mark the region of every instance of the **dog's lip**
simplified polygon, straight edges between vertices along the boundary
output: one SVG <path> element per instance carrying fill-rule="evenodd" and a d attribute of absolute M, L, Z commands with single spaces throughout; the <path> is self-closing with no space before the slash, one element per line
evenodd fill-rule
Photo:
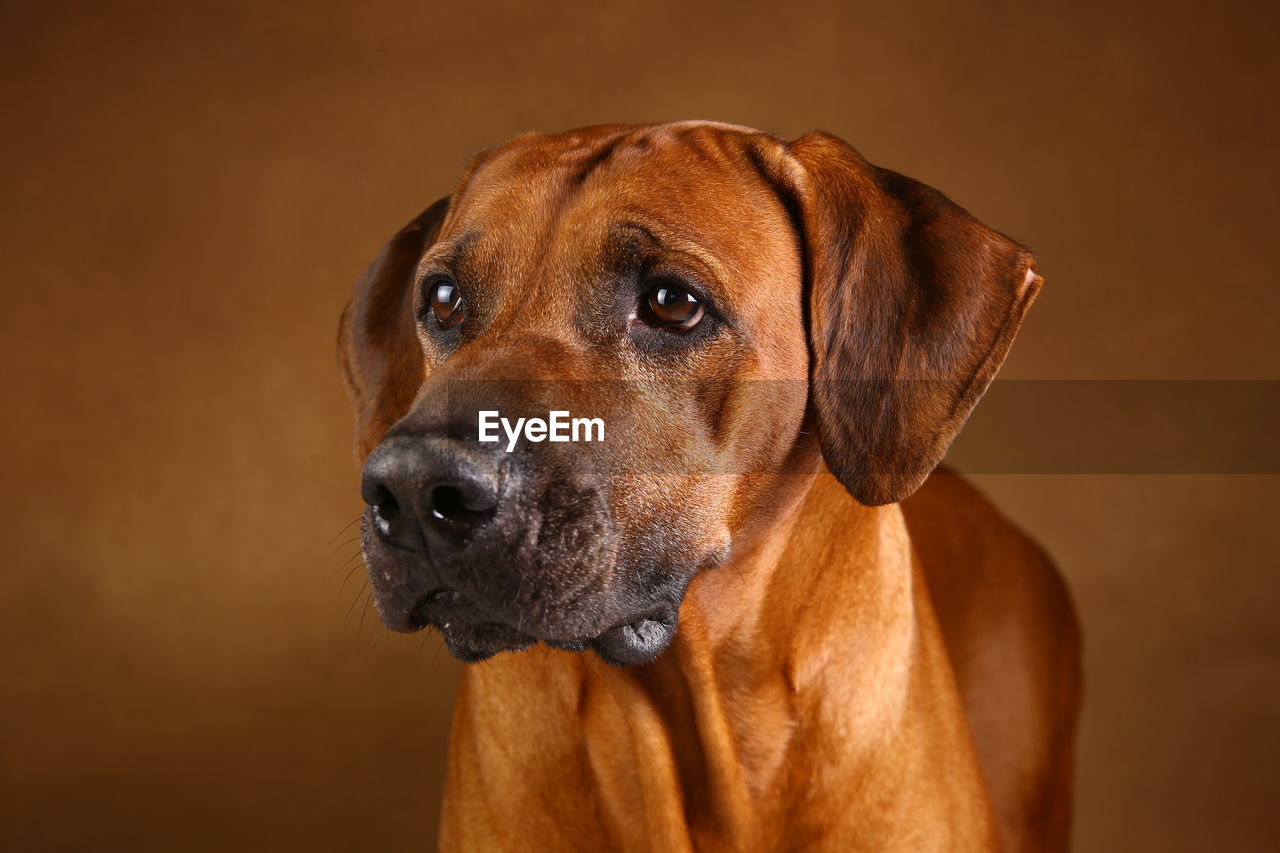
<path fill-rule="evenodd" d="M 455 590 L 447 588 L 438 588 L 428 592 L 417 599 L 409 609 L 409 620 L 416 625 L 416 630 L 435 624 L 439 627 L 447 627 L 447 621 L 441 626 L 440 621 L 444 615 L 440 612 L 446 608 L 457 606 L 461 598 L 460 594 Z"/>
<path fill-rule="evenodd" d="M 676 621 L 676 607 L 668 603 L 663 603 L 649 608 L 636 615 L 619 622 L 604 630 L 594 634 L 569 636 L 547 636 L 535 638 L 554 648 L 569 651 L 581 651 L 594 646 L 608 636 L 622 632 L 632 632 L 644 634 L 659 628 L 663 630 L 673 629 Z"/>
<path fill-rule="evenodd" d="M 519 650 L 539 641 L 561 651 L 578 652 L 594 649 L 607 662 L 619 665 L 641 664 L 651 662 L 668 646 L 675 633 L 678 607 L 670 602 L 660 602 L 598 633 L 583 635 L 562 635 L 542 636 L 523 627 L 496 620 L 478 619 L 448 612 L 462 603 L 462 595 L 455 589 L 437 588 L 421 596 L 411 610 L 410 620 L 417 630 L 433 624 L 444 634 L 451 648 L 466 635 L 503 635 L 509 640 L 510 650 Z M 504 650 L 493 648 L 489 654 Z M 463 659 L 476 655 L 462 654 Z"/>
<path fill-rule="evenodd" d="M 609 663 L 621 666 L 650 664 L 669 646 L 676 632 L 678 608 L 668 605 L 656 609 L 640 619 L 614 626 L 593 639 L 590 644 L 600 657 Z"/>

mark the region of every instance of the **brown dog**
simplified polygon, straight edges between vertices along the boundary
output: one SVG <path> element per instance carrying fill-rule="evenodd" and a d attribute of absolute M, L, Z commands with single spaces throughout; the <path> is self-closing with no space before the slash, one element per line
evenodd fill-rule
<path fill-rule="evenodd" d="M 477 156 L 456 189 L 395 236 L 359 284 L 343 319 L 340 346 L 364 470 L 364 550 L 380 617 L 396 631 L 437 626 L 455 657 L 489 663 L 465 669 L 455 711 L 440 846 L 458 850 L 775 850 L 1059 850 L 1067 847 L 1072 743 L 1080 690 L 1078 629 L 1065 588 L 1045 556 L 965 483 L 947 474 L 927 478 L 999 366 L 1040 283 L 1030 254 L 922 184 L 867 163 L 841 140 L 816 132 L 789 143 L 747 127 L 694 122 L 526 135 Z M 561 411 L 600 420 L 603 442 L 557 441 L 544 427 L 485 444 L 484 411 L 515 419 Z"/>

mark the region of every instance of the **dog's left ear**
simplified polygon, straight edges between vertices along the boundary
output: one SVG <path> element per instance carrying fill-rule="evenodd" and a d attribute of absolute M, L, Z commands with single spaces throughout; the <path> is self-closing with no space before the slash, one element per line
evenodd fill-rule
<path fill-rule="evenodd" d="M 423 354 L 415 332 L 413 285 L 417 267 L 426 250 L 434 243 L 449 207 L 449 197 L 438 200 L 396 233 L 356 284 L 353 295 L 344 310 L 339 324 L 338 347 L 343 379 L 356 419 L 355 454 L 361 463 L 374 448 L 384 432 L 409 409 L 424 379 Z"/>
<path fill-rule="evenodd" d="M 902 175 L 872 166 L 843 141 L 824 133 L 810 133 L 789 144 L 793 210 L 803 229 L 811 354 L 811 403 L 826 464 L 857 500 L 871 506 L 899 501 L 913 493 L 936 466 L 1003 361 L 1025 313 L 1042 283 L 1029 251 L 983 225 L 936 190 Z"/>

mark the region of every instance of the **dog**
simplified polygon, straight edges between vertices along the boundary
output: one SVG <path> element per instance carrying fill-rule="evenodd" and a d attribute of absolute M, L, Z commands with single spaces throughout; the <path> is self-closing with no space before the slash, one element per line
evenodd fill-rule
<path fill-rule="evenodd" d="M 841 139 L 818 131 L 790 141 L 748 127 L 701 121 L 526 134 L 475 156 L 455 188 L 396 234 L 357 285 L 340 323 L 340 365 L 356 418 L 355 451 L 362 468 L 362 546 L 379 617 L 395 632 L 435 627 L 464 668 L 454 712 L 439 844 L 443 850 L 1062 850 L 1068 848 L 1073 742 L 1081 692 L 1079 627 L 1066 587 L 1045 554 L 961 478 L 933 470 L 999 367 L 1042 281 L 1029 250 L 981 224 L 935 189 L 866 161 Z M 601 421 L 600 441 L 542 440 L 548 428 L 510 430 L 547 413 Z"/>

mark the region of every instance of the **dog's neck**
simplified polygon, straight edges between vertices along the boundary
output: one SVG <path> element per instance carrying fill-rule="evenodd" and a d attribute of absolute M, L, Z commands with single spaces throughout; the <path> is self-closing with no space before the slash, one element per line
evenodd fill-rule
<path fill-rule="evenodd" d="M 831 728 L 851 728 L 873 737 L 888 730 L 900 718 L 907 695 L 914 625 L 910 552 L 899 509 L 860 507 L 826 471 L 808 478 L 791 477 L 784 487 L 790 492 L 772 504 L 771 528 L 724 566 L 702 574 L 692 584 L 681 611 L 679 630 L 671 648 L 653 665 L 629 670 L 587 665 L 585 690 L 606 693 L 610 701 L 586 705 L 585 717 L 602 710 L 625 721 L 625 726 L 601 725 L 603 719 L 583 719 L 583 732 L 612 738 L 629 735 L 635 744 L 634 767 L 596 767 L 601 785 L 638 779 L 649 795 L 669 798 L 671 802 L 646 804 L 646 834 L 664 839 L 711 832 L 737 850 L 758 846 L 762 825 L 782 825 L 760 810 L 781 800 L 770 792 L 807 786 L 810 781 L 789 778 L 794 767 L 821 767 L 822 758 L 801 756 L 822 749 Z M 620 789 L 601 801 L 607 804 L 635 802 Z M 685 826 L 685 815 L 695 815 L 707 825 Z M 635 815 L 617 814 L 612 823 L 632 822 Z M 833 666 L 841 669 L 838 679 L 826 677 Z M 599 756 L 618 754 L 616 750 L 599 750 Z"/>

